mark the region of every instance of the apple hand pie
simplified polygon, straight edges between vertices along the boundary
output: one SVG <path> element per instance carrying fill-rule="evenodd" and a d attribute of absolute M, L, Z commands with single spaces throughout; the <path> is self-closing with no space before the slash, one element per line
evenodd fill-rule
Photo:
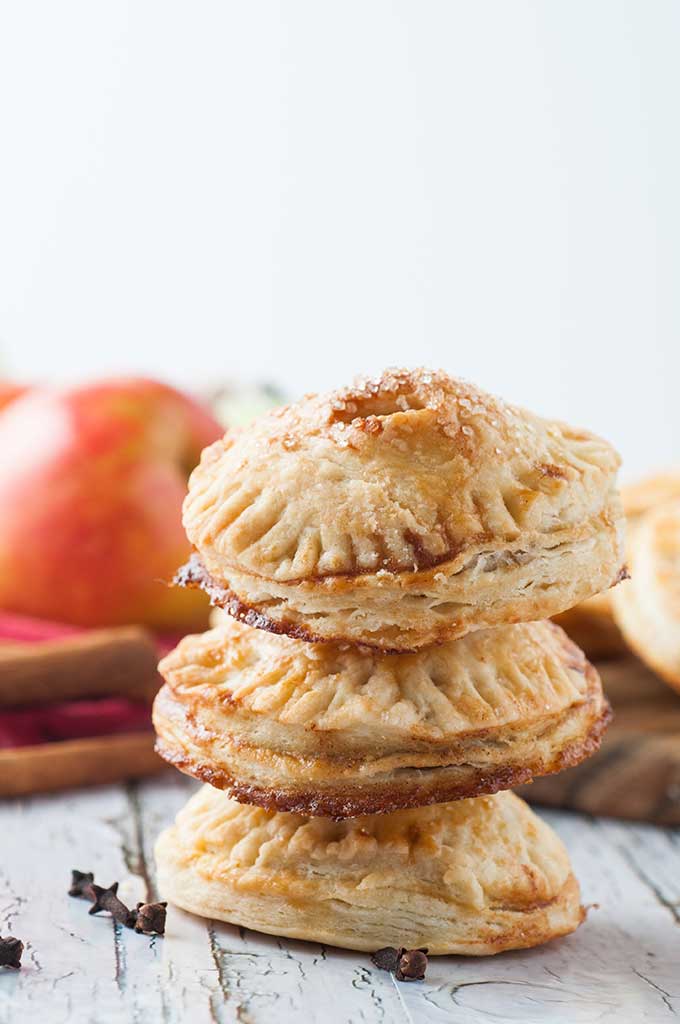
<path fill-rule="evenodd" d="M 553 618 L 565 630 L 578 646 L 584 650 L 588 657 L 605 659 L 624 655 L 628 649 L 626 642 L 615 620 L 613 609 L 613 593 L 598 594 Z M 629 533 L 647 512 L 672 499 L 680 499 L 680 472 L 675 470 L 655 474 L 621 488 L 622 505 Z"/>
<path fill-rule="evenodd" d="M 680 498 L 680 472 L 676 469 L 647 476 L 634 483 L 622 487 L 621 491 L 622 503 L 627 522 L 634 524 L 648 511 L 674 499 Z"/>
<path fill-rule="evenodd" d="M 463 636 L 473 629 L 552 616 L 617 582 L 623 571 L 621 503 L 614 484 L 620 459 L 608 443 L 591 434 L 520 410 L 441 372 L 395 370 L 324 396 L 313 396 L 261 418 L 246 431 L 232 431 L 207 449 L 191 478 L 184 509 L 184 525 L 197 554 L 177 579 L 181 584 L 204 588 L 216 603 L 247 624 L 311 641 L 326 640 L 366 644 L 388 651 L 405 651 Z"/>
<path fill-rule="evenodd" d="M 633 523 L 629 532 L 628 549 L 631 578 L 613 596 L 612 603 L 616 621 L 627 643 L 640 658 L 671 686 L 680 691 L 680 498 L 676 498 L 642 515 Z"/>
<path fill-rule="evenodd" d="M 338 822 L 245 806 L 207 785 L 194 796 L 155 846 L 159 889 L 172 903 L 193 913 L 273 934 L 371 952 L 386 945 L 429 948 L 430 954 L 484 955 L 534 946 L 575 930 L 584 918 L 578 886 L 561 840 L 518 797 L 508 793 Z"/>
<path fill-rule="evenodd" d="M 158 666 L 166 682 L 156 699 L 154 713 L 158 753 L 178 768 L 230 793 L 240 801 L 269 808 L 337 818 L 376 813 L 495 792 L 577 763 L 596 750 L 610 714 L 596 671 L 560 629 L 550 622 L 525 623 L 478 631 L 458 640 L 403 655 L 331 644 L 310 644 L 253 630 L 224 615 L 222 625 L 204 634 L 186 637 Z"/>

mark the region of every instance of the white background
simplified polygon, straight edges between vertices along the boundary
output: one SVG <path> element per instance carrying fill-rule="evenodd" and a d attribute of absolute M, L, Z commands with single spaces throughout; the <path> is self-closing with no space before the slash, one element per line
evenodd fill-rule
<path fill-rule="evenodd" d="M 0 358 L 6 373 L 52 381 L 117 371 L 144 371 L 191 386 L 230 377 L 277 379 L 290 393 L 346 382 L 354 373 L 393 364 L 438 364 L 524 404 L 599 430 L 622 448 L 629 475 L 680 460 L 680 9 L 678 0 L 444 0 L 308 0 L 218 0 L 0 1 Z"/>

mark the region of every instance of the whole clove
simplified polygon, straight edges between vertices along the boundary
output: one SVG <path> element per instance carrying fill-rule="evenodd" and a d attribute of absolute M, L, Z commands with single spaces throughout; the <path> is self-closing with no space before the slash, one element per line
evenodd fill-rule
<path fill-rule="evenodd" d="M 163 935 L 165 931 L 166 913 L 167 902 L 159 902 L 155 903 L 138 903 L 134 912 L 135 918 L 134 928 L 138 933 Z"/>
<path fill-rule="evenodd" d="M 142 934 L 164 934 L 167 902 L 148 903 L 140 902 L 134 910 L 130 910 L 117 895 L 119 882 L 114 882 L 107 889 L 94 883 L 94 874 L 73 869 L 69 896 L 81 897 L 91 900 L 93 904 L 89 911 L 89 915 L 95 915 L 103 911 L 109 913 L 117 922 Z"/>
<path fill-rule="evenodd" d="M 380 949 L 371 955 L 371 959 L 374 965 L 380 969 L 392 973 L 396 973 L 400 957 L 400 950 L 394 947 L 387 946 Z"/>
<path fill-rule="evenodd" d="M 428 964 L 427 951 L 427 947 L 418 949 L 402 950 L 397 968 L 395 974 L 396 979 L 400 981 L 418 981 L 424 979 Z"/>
<path fill-rule="evenodd" d="M 94 901 L 88 913 L 93 915 L 103 911 L 109 912 L 116 921 L 128 927 L 132 927 L 135 922 L 135 916 L 123 902 L 117 897 L 118 882 L 114 882 L 110 887 L 104 888 L 93 883 L 90 887 Z"/>
<path fill-rule="evenodd" d="M 91 886 L 94 881 L 94 874 L 91 872 L 82 872 L 76 869 L 72 869 L 71 876 L 71 885 L 68 891 L 68 895 L 72 897 L 82 897 L 92 899 Z"/>
<path fill-rule="evenodd" d="M 21 969 L 21 959 L 24 948 L 23 942 L 15 937 L 9 936 L 7 937 L 0 937 L 0 967 L 8 967 L 14 969 Z"/>
<path fill-rule="evenodd" d="M 428 965 L 427 948 L 409 949 L 402 947 L 398 949 L 394 947 L 384 947 L 374 953 L 371 957 L 372 962 L 381 970 L 385 970 L 395 975 L 396 979 L 400 981 L 414 981 L 423 979 Z"/>

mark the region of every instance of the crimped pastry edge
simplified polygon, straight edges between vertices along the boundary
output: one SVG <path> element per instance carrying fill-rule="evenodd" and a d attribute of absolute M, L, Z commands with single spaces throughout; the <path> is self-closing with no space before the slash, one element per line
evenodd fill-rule
<path fill-rule="evenodd" d="M 402 653 L 461 637 L 474 629 L 551 617 L 627 578 L 618 526 L 606 517 L 599 526 L 576 540 L 573 551 L 561 543 L 535 550 L 535 568 L 547 560 L 556 562 L 550 578 L 536 582 L 531 579 L 531 563 L 511 563 L 518 552 L 509 547 L 501 552 L 476 552 L 467 568 L 460 558 L 451 563 L 415 573 L 327 577 L 319 581 L 279 582 L 232 571 L 230 582 L 211 573 L 196 552 L 174 578 L 175 585 L 203 589 L 213 604 L 248 626 L 310 642 L 330 642 L 359 644 L 389 653 Z M 494 576 L 473 604 L 452 600 L 452 580 L 462 594 L 468 574 L 475 571 L 478 560 L 487 557 L 510 559 L 511 569 L 496 568 L 489 576 Z M 556 564 L 562 556 L 581 568 L 565 581 Z M 507 595 L 494 600 L 492 591 L 500 573 L 505 574 Z"/>

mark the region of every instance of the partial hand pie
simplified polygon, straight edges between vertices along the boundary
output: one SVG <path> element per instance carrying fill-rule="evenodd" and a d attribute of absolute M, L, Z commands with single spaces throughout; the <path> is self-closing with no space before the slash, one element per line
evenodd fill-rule
<path fill-rule="evenodd" d="M 626 518 L 629 523 L 634 523 L 649 510 L 674 499 L 680 499 L 680 471 L 676 470 L 659 473 L 644 478 L 633 484 L 629 484 L 621 489 L 621 497 Z"/>
<path fill-rule="evenodd" d="M 584 918 L 577 884 L 561 841 L 519 798 L 509 793 L 340 822 L 272 812 L 240 804 L 206 785 L 179 814 L 175 825 L 161 835 L 156 848 L 159 888 L 174 904 L 193 913 L 274 934 L 372 952 L 387 945 L 412 947 L 427 946 L 431 954 L 483 955 L 534 946 L 575 930 Z"/>
<path fill-rule="evenodd" d="M 614 618 L 612 603 L 612 593 L 607 592 L 596 595 L 553 618 L 585 652 L 591 658 L 610 658 L 624 654 L 628 649 L 626 642 Z M 626 521 L 631 528 L 650 510 L 672 499 L 680 499 L 680 471 L 671 471 L 644 478 L 638 482 L 622 488 L 621 495 Z"/>
<path fill-rule="evenodd" d="M 312 396 L 260 419 L 245 432 L 232 431 L 206 450 L 191 478 L 183 522 L 197 553 L 178 581 L 206 589 L 214 601 L 248 624 L 308 640 L 333 640 L 364 644 L 391 651 L 404 651 L 462 636 L 477 628 L 552 616 L 616 582 L 622 574 L 621 509 L 614 482 L 620 460 L 609 444 L 590 434 L 522 411 L 443 373 L 388 371 L 382 376 L 324 396 Z"/>
<path fill-rule="evenodd" d="M 596 750 L 610 714 L 596 671 L 556 625 L 547 622 L 525 623 L 478 631 L 463 638 L 410 654 L 395 655 L 331 644 L 313 644 L 257 632 L 225 616 L 222 625 L 202 635 L 186 637 L 159 665 L 167 684 L 156 698 L 154 713 L 158 752 L 169 762 L 245 802 L 279 810 L 340 817 L 387 811 L 497 791 L 577 763 Z"/>
<path fill-rule="evenodd" d="M 674 688 L 680 690 L 680 498 L 666 503 L 638 518 L 629 530 L 628 545 L 631 579 L 613 593 L 612 603 L 617 623 L 632 650 Z"/>

